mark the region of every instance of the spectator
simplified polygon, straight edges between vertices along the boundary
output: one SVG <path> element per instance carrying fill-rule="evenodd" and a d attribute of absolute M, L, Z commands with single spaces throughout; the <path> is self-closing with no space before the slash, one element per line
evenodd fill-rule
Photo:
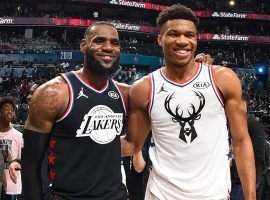
<path fill-rule="evenodd" d="M 11 161 L 21 158 L 21 150 L 23 143 L 22 134 L 11 126 L 11 122 L 14 120 L 16 107 L 14 102 L 13 102 L 12 98 L 6 97 L 0 98 L 0 131 L 1 129 L 0 138 L 0 149 L 2 153 L 4 158 L 5 168 L 3 176 L 4 193 L 1 199 L 8 200 L 16 198 L 21 194 L 22 187 L 21 182 L 20 173 L 18 170 L 18 179 L 16 184 L 11 179 L 9 173 L 9 165 Z"/>

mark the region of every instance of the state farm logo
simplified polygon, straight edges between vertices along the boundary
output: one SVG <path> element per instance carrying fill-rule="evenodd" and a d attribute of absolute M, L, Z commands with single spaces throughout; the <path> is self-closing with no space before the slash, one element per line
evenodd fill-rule
<path fill-rule="evenodd" d="M 212 39 L 216 40 L 220 40 L 221 39 L 219 35 L 217 34 L 215 34 Z"/>
<path fill-rule="evenodd" d="M 126 6 L 135 7 L 141 8 L 145 8 L 145 6 L 146 8 L 145 3 L 139 3 L 135 1 L 117 0 L 119 1 L 115 0 L 111 0 L 110 3 L 111 4 Z"/>
<path fill-rule="evenodd" d="M 249 36 L 233 35 L 218 34 L 214 34 L 213 38 L 211 39 L 216 40 L 226 40 L 241 41 L 247 41 L 249 40 Z"/>
<path fill-rule="evenodd" d="M 140 30 L 140 26 L 128 24 L 116 23 L 112 22 L 112 25 L 117 29 L 129 30 L 134 31 L 139 31 Z"/>
<path fill-rule="evenodd" d="M 220 17 L 220 15 L 216 12 L 215 11 L 212 15 L 212 17 Z"/>
<path fill-rule="evenodd" d="M 111 4 L 116 4 L 117 6 L 118 2 L 115 0 L 111 0 L 110 3 Z"/>
<path fill-rule="evenodd" d="M 15 19 L 9 18 L 0 18 L 0 24 L 13 24 Z"/>

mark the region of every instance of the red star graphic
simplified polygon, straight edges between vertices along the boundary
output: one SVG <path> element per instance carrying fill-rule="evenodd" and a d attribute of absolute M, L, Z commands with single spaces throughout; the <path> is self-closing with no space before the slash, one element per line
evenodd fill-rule
<path fill-rule="evenodd" d="M 55 180 L 55 177 L 56 173 L 51 170 L 50 169 L 50 173 L 48 174 L 50 174 L 50 178 L 51 180 Z"/>
<path fill-rule="evenodd" d="M 52 155 L 54 154 L 50 153 L 50 155 L 48 157 L 48 162 L 49 166 L 51 163 L 53 166 L 54 162 L 54 161 L 56 157 Z"/>
<path fill-rule="evenodd" d="M 56 141 L 55 140 L 51 138 L 49 142 L 49 148 L 53 149 L 55 145 Z"/>

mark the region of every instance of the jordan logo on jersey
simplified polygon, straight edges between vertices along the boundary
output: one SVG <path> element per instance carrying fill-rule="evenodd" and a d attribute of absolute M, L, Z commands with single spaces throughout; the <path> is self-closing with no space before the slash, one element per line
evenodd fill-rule
<path fill-rule="evenodd" d="M 76 137 L 84 137 L 88 136 L 94 141 L 97 143 L 101 144 L 105 144 L 109 143 L 114 140 L 115 137 L 121 133 L 123 125 L 123 113 L 115 113 L 108 107 L 104 105 L 99 105 L 94 107 L 85 115 L 80 127 L 76 132 L 77 133 Z"/>
<path fill-rule="evenodd" d="M 161 93 L 162 92 L 168 92 L 166 89 L 165 91 L 164 82 L 158 93 L 157 94 Z"/>
<path fill-rule="evenodd" d="M 180 127 L 180 131 L 179 138 L 183 141 L 187 143 L 186 136 L 189 136 L 191 133 L 190 143 L 197 137 L 197 133 L 194 126 L 195 121 L 200 119 L 201 118 L 201 114 L 200 113 L 203 108 L 205 104 L 205 98 L 202 93 L 194 91 L 193 92 L 197 98 L 198 96 L 199 102 L 199 107 L 197 108 L 192 104 L 190 104 L 192 111 L 188 110 L 188 116 L 186 117 L 183 116 L 183 112 L 185 112 L 181 108 L 180 104 L 176 106 L 175 112 L 172 111 L 170 107 L 170 102 L 173 98 L 174 93 L 166 97 L 164 105 L 166 110 L 172 117 L 172 121 L 175 123 L 179 123 Z"/>
<path fill-rule="evenodd" d="M 78 100 L 81 96 L 82 97 L 88 98 L 88 96 L 86 96 L 83 92 L 83 87 L 81 87 L 81 89 L 77 97 Z"/>

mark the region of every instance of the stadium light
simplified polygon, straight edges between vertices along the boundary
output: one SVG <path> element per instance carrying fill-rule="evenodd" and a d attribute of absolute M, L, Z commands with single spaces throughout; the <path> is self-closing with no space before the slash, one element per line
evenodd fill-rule
<path fill-rule="evenodd" d="M 234 0 L 230 0 L 229 3 L 230 6 L 234 6 L 235 5 L 235 1 Z"/>

